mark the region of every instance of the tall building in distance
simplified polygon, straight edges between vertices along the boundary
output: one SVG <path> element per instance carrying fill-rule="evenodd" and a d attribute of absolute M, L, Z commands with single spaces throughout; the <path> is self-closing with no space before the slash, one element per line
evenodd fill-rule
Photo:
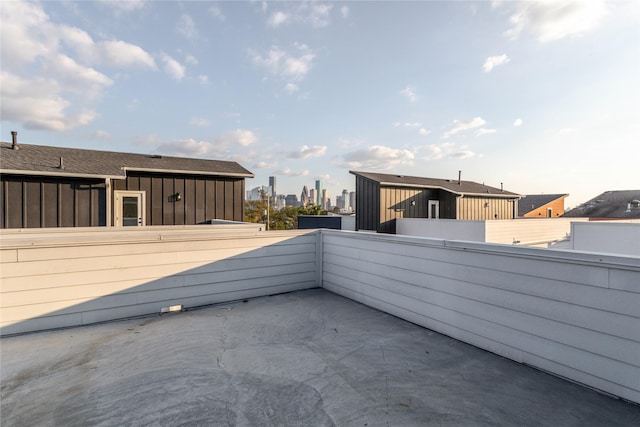
<path fill-rule="evenodd" d="M 329 194 L 327 189 L 323 189 L 322 192 L 322 203 L 321 205 L 323 210 L 328 210 L 330 209 L 330 205 Z"/>
<path fill-rule="evenodd" d="M 300 202 L 301 206 L 306 207 L 309 203 L 310 199 L 309 198 L 309 190 L 306 184 L 303 188 L 300 199 Z"/>
<path fill-rule="evenodd" d="M 342 209 L 347 209 L 349 206 L 349 197 L 347 189 L 343 189 L 342 194 L 342 199 L 341 197 L 342 204 L 337 206 Z"/>
<path fill-rule="evenodd" d="M 315 201 L 316 205 L 320 206 L 324 206 L 322 198 L 323 194 L 322 188 L 322 184 L 320 180 L 316 180 L 315 183 Z"/>
<path fill-rule="evenodd" d="M 349 206 L 354 213 L 356 209 L 356 192 L 354 191 L 349 193 Z"/>
<path fill-rule="evenodd" d="M 317 200 L 316 193 L 315 189 L 312 188 L 310 191 L 309 203 L 311 203 L 316 204 Z"/>
<path fill-rule="evenodd" d="M 271 188 L 271 197 L 274 198 L 275 198 L 277 194 L 276 187 L 276 177 L 274 176 L 270 176 L 269 179 L 269 185 Z"/>

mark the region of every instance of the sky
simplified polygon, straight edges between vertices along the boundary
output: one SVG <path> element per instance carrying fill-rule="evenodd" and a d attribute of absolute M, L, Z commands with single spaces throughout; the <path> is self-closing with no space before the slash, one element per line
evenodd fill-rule
<path fill-rule="evenodd" d="M 1 2 L 1 139 L 9 142 L 15 129 L 21 143 L 236 161 L 255 174 L 245 188 L 268 185 L 268 176 L 276 176 L 278 193 L 300 195 L 303 186 L 321 179 L 333 202 L 343 189 L 355 191 L 355 179 L 350 170 L 441 178 L 463 178 L 522 194 L 570 194 L 565 206 L 575 206 L 609 190 L 640 189 L 640 2 L 562 1 L 537 2 L 475 1 L 367 2 L 223 2 L 63 1 L 29 2 L 7 1 Z"/>

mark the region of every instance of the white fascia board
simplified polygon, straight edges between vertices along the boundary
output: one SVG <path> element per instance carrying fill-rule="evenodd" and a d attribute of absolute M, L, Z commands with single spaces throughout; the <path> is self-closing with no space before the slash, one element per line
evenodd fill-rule
<path fill-rule="evenodd" d="M 201 175 L 216 176 L 239 177 L 249 178 L 253 178 L 256 176 L 251 173 L 246 174 L 244 173 L 235 173 L 215 172 L 203 171 L 181 170 L 160 169 L 146 168 L 125 167 L 122 169 L 126 172 L 129 171 L 142 172 L 161 173 L 178 174 Z"/>
<path fill-rule="evenodd" d="M 121 180 L 127 177 L 123 175 L 111 175 L 89 174 L 79 173 L 57 172 L 42 171 L 22 170 L 13 170 L 1 169 L 0 174 L 39 176 L 62 177 L 82 178 L 105 179 L 114 179 Z"/>

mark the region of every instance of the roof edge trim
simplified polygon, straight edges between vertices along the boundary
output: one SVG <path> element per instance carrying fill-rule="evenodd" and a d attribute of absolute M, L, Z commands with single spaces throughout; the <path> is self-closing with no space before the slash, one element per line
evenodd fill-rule
<path fill-rule="evenodd" d="M 127 167 L 123 167 L 124 171 L 144 172 L 163 173 L 181 174 L 198 175 L 217 176 L 240 177 L 249 178 L 253 178 L 256 176 L 252 173 L 240 173 L 218 172 L 197 171 L 185 170 L 162 169 L 146 168 Z"/>
<path fill-rule="evenodd" d="M 88 174 L 74 173 L 56 172 L 40 171 L 22 170 L 0 169 L 0 174 L 24 175 L 33 176 L 40 176 L 63 177 L 85 178 L 104 179 L 117 179 L 119 180 L 127 178 L 125 175 L 110 175 Z"/>

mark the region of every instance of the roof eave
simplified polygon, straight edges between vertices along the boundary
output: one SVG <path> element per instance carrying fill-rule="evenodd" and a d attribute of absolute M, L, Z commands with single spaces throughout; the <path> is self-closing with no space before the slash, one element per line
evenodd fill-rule
<path fill-rule="evenodd" d="M 123 167 L 123 171 L 147 172 L 154 173 L 186 174 L 193 175 L 221 176 L 228 177 L 253 178 L 256 176 L 251 172 L 245 173 L 221 172 L 201 171 L 185 170 L 163 169 L 149 168 Z"/>
<path fill-rule="evenodd" d="M 106 179 L 124 179 L 127 177 L 124 175 L 110 175 L 98 174 L 76 173 L 65 172 L 49 171 L 18 170 L 10 169 L 0 169 L 0 174 L 24 175 L 35 176 L 67 177 L 78 178 Z"/>
<path fill-rule="evenodd" d="M 378 181 L 381 186 L 395 186 L 399 187 L 420 188 L 436 189 L 446 191 L 453 194 L 460 196 L 479 196 L 483 197 L 490 196 L 505 198 L 515 198 L 519 199 L 523 196 L 516 194 L 487 193 L 473 193 L 461 191 L 456 191 L 449 188 L 434 185 L 414 184 L 404 183 L 382 182 Z"/>

